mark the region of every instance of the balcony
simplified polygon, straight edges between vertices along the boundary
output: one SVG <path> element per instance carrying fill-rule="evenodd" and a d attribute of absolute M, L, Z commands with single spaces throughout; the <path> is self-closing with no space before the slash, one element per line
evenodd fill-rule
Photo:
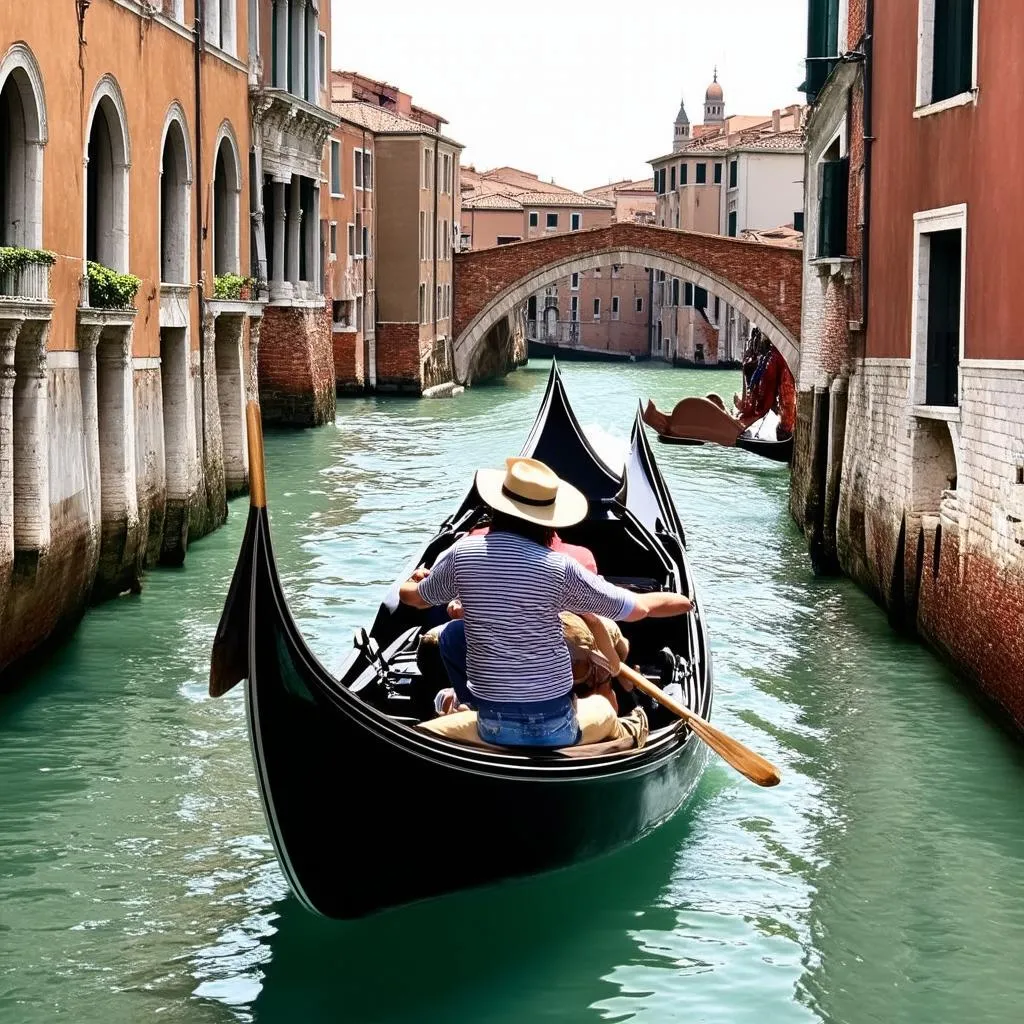
<path fill-rule="evenodd" d="M 50 320 L 53 306 L 50 296 L 50 272 L 53 259 L 49 254 L 39 254 L 47 258 L 25 263 L 16 257 L 24 251 L 11 249 L 0 249 L 0 318 L 7 320 Z"/>
<path fill-rule="evenodd" d="M 328 110 L 307 101 L 284 89 L 250 84 L 250 103 L 254 133 L 258 135 L 262 142 L 264 172 L 278 181 L 288 181 L 294 173 L 319 181 L 324 144 L 332 131 L 340 125 L 341 120 Z"/>
<path fill-rule="evenodd" d="M 550 319 L 544 320 L 527 320 L 527 340 L 531 341 L 568 346 L 578 346 L 580 342 L 580 321 L 561 321 Z"/>

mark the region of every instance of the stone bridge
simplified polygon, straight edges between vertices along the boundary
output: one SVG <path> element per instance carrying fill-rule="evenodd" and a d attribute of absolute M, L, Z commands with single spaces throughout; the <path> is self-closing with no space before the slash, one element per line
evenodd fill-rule
<path fill-rule="evenodd" d="M 783 356 L 795 375 L 799 365 L 802 269 L 802 251 L 718 236 L 657 227 L 621 223 L 608 226 L 456 254 L 453 319 L 455 378 L 468 385 L 480 376 L 481 346 L 491 329 L 536 293 L 574 273 L 617 264 L 639 265 L 690 281 L 725 300 L 758 326 Z"/>

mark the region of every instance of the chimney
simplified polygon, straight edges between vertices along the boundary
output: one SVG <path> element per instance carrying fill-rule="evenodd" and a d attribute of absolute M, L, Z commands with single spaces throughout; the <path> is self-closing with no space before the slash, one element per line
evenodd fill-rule
<path fill-rule="evenodd" d="M 781 109 L 774 109 L 772 113 L 772 131 L 778 134 L 781 130 Z"/>

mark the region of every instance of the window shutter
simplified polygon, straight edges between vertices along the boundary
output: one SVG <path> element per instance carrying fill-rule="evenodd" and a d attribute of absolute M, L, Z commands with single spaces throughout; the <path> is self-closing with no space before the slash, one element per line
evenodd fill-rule
<path fill-rule="evenodd" d="M 729 187 L 733 188 L 737 187 L 738 181 L 738 160 L 734 159 L 730 161 L 729 178 Z"/>
<path fill-rule="evenodd" d="M 824 60 L 819 58 L 837 57 L 840 49 L 845 49 L 845 41 L 838 40 L 839 0 L 809 0 L 806 74 L 804 88 L 809 102 L 813 102 L 835 65 L 836 60 Z"/>
<path fill-rule="evenodd" d="M 835 161 L 826 161 L 822 165 L 818 250 L 817 255 L 821 257 L 831 257 L 844 255 L 847 242 L 847 223 L 848 211 L 847 207 L 849 164 L 848 157 Z"/>

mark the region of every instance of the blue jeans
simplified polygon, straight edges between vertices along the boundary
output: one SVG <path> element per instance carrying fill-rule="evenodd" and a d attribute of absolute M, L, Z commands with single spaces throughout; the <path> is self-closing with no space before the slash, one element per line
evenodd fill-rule
<path fill-rule="evenodd" d="M 468 688 L 466 669 L 466 640 L 463 620 L 451 620 L 442 631 L 439 640 L 440 653 L 451 683 L 460 703 L 476 706 L 478 713 L 477 730 L 484 741 L 502 746 L 557 747 L 573 745 L 579 740 L 579 730 L 572 695 L 540 701 L 522 702 L 500 702 L 482 701 L 471 694 Z"/>

